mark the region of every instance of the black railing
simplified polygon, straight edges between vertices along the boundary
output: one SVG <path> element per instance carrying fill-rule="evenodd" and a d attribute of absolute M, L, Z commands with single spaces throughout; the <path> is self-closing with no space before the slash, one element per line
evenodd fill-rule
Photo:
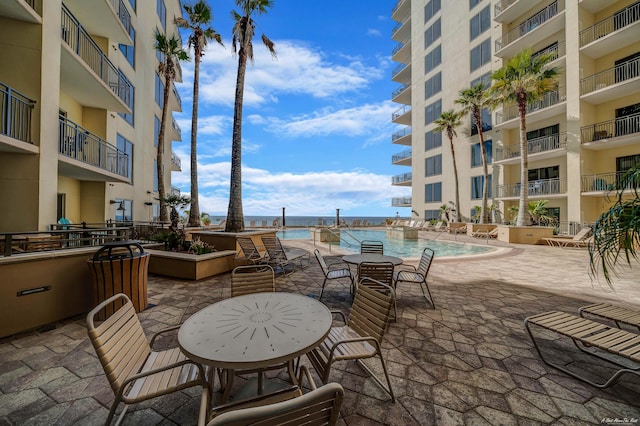
<path fill-rule="evenodd" d="M 128 34 L 130 34 L 131 24 L 131 17 L 123 1 L 124 0 L 109 0 L 113 8 Z"/>
<path fill-rule="evenodd" d="M 640 133 L 640 112 L 615 119 L 597 123 L 587 126 L 581 128 L 581 143 L 586 143 L 634 134 Z"/>
<path fill-rule="evenodd" d="M 126 178 L 130 178 L 128 155 L 123 151 L 105 141 L 104 140 L 63 116 L 59 116 L 59 145 L 58 150 L 59 154 L 63 155 L 99 168 Z"/>
<path fill-rule="evenodd" d="M 0 133 L 9 137 L 25 142 L 32 143 L 31 136 L 31 121 L 32 113 L 36 101 L 30 99 L 19 92 L 0 82 Z"/>

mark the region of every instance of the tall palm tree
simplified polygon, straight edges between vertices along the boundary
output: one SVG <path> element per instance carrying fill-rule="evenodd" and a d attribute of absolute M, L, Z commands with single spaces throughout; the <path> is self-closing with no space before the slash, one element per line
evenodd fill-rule
<path fill-rule="evenodd" d="M 188 222 L 189 226 L 200 226 L 201 217 L 199 211 L 198 188 L 197 161 L 197 129 L 198 115 L 199 81 L 200 65 L 208 40 L 214 40 L 223 45 L 221 36 L 212 28 L 208 26 L 213 18 L 211 8 L 204 0 L 201 0 L 193 6 L 186 5 L 182 5 L 188 17 L 188 20 L 181 17 L 176 17 L 175 22 L 178 27 L 185 29 L 189 29 L 191 32 L 188 39 L 188 44 L 189 48 L 193 47 L 194 51 L 194 70 L 192 115 L 191 132 L 191 151 L 190 160 L 191 182 L 191 203 Z"/>
<path fill-rule="evenodd" d="M 486 151 L 482 121 L 482 109 L 492 106 L 492 102 L 488 95 L 484 82 L 478 82 L 473 86 L 459 91 L 459 98 L 455 100 L 455 103 L 460 104 L 464 113 L 471 113 L 475 125 L 478 130 L 482 160 L 483 176 L 483 182 L 482 199 L 480 215 L 480 223 L 490 223 L 490 218 L 488 204 L 488 169 Z"/>
<path fill-rule="evenodd" d="M 494 72 L 491 77 L 494 82 L 491 92 L 495 100 L 504 104 L 515 103 L 518 109 L 520 137 L 520 163 L 521 167 L 519 208 L 516 222 L 516 226 L 525 226 L 526 218 L 528 202 L 528 147 L 526 135 L 526 121 L 527 105 L 539 100 L 547 93 L 556 89 L 558 70 L 554 67 L 545 67 L 554 57 L 550 54 L 532 55 L 531 49 L 526 49 L 512 58 L 501 68 Z"/>
<path fill-rule="evenodd" d="M 164 146 L 165 126 L 167 118 L 169 94 L 176 74 L 176 63 L 179 61 L 184 61 L 188 60 L 188 54 L 182 47 L 179 39 L 173 35 L 169 38 L 164 34 L 156 30 L 154 44 L 154 49 L 161 54 L 163 59 L 158 65 L 158 72 L 165 79 L 163 98 L 162 114 L 158 136 L 157 147 L 157 168 L 158 190 L 158 197 L 160 204 L 160 213 L 159 220 L 166 223 L 169 219 L 167 214 L 164 178 L 164 167 L 163 163 L 164 153 Z"/>
<path fill-rule="evenodd" d="M 455 128 L 461 126 L 461 114 L 453 110 L 449 110 L 441 113 L 440 117 L 433 122 L 437 125 L 433 130 L 435 132 L 446 132 L 448 138 L 449 138 L 455 181 L 455 202 L 457 214 L 456 215 L 456 222 L 461 222 L 461 216 L 459 190 L 459 183 L 453 138 L 458 136 L 457 135 Z"/>
<path fill-rule="evenodd" d="M 240 8 L 241 13 L 232 10 L 232 16 L 235 22 L 232 31 L 233 38 L 232 42 L 233 52 L 238 54 L 238 65 L 234 108 L 231 165 L 230 190 L 228 210 L 225 228 L 225 232 L 239 232 L 244 231 L 244 219 L 242 205 L 241 156 L 242 128 L 242 119 L 244 84 L 247 60 L 253 61 L 253 46 L 252 42 L 255 31 L 255 24 L 251 14 L 263 14 L 274 5 L 272 0 L 236 0 L 236 4 Z M 275 44 L 263 34 L 261 39 L 269 51 L 275 58 Z"/>

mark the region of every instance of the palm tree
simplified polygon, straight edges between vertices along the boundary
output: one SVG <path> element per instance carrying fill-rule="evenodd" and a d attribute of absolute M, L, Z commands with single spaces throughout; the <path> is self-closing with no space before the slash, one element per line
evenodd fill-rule
<path fill-rule="evenodd" d="M 483 184 L 482 199 L 480 217 L 480 223 L 490 223 L 490 216 L 488 208 L 488 167 L 486 159 L 486 150 L 482 122 L 482 109 L 492 106 L 492 102 L 488 95 L 484 82 L 479 82 L 470 88 L 464 89 L 459 91 L 459 98 L 454 101 L 463 107 L 462 113 L 471 113 L 475 125 L 478 130 L 482 160 L 483 174 Z"/>
<path fill-rule="evenodd" d="M 238 54 L 238 65 L 234 108 L 231 165 L 229 201 L 225 232 L 244 232 L 244 220 L 242 202 L 241 164 L 242 118 L 244 84 L 247 60 L 253 61 L 253 46 L 252 42 L 255 30 L 255 23 L 251 16 L 253 14 L 263 14 L 274 5 L 271 0 L 235 0 L 241 10 L 242 14 L 232 10 L 232 16 L 235 22 L 232 30 L 233 38 L 232 42 L 233 52 Z M 269 51 L 275 57 L 275 44 L 263 34 L 261 39 Z"/>
<path fill-rule="evenodd" d="M 519 207 L 516 226 L 524 226 L 526 222 L 526 217 L 528 201 L 528 147 L 526 135 L 526 121 L 527 105 L 541 99 L 545 93 L 555 90 L 557 86 L 557 78 L 558 72 L 556 67 L 545 67 L 554 57 L 550 54 L 544 54 L 532 56 L 531 49 L 526 49 L 512 58 L 501 68 L 493 73 L 490 78 L 495 81 L 490 91 L 497 101 L 503 103 L 515 103 L 518 109 L 520 138 L 521 166 Z"/>
<path fill-rule="evenodd" d="M 194 70 L 193 93 L 191 134 L 191 154 L 190 158 L 191 184 L 191 204 L 188 222 L 190 226 L 200 226 L 200 220 L 198 194 L 197 153 L 197 127 L 198 115 L 199 81 L 200 63 L 203 56 L 208 40 L 214 40 L 223 45 L 221 36 L 212 28 L 208 26 L 212 19 L 212 12 L 210 6 L 203 0 L 201 0 L 193 6 L 185 5 L 183 7 L 188 16 L 188 20 L 181 17 L 176 17 L 175 22 L 178 27 L 191 30 L 188 42 L 189 48 L 193 47 L 194 51 Z M 207 29 L 202 27 L 207 25 Z"/>
<path fill-rule="evenodd" d="M 167 117 L 169 95 L 176 72 L 176 62 L 188 60 L 188 54 L 182 47 L 179 39 L 174 36 L 170 38 L 156 30 L 154 44 L 154 49 L 161 54 L 163 59 L 158 65 L 158 71 L 165 79 L 163 98 L 162 114 L 158 136 L 157 149 L 157 169 L 158 191 L 158 197 L 160 204 L 160 213 L 159 220 L 162 222 L 167 222 L 168 218 L 166 206 L 163 157 L 164 157 L 164 145 L 165 125 Z"/>
<path fill-rule="evenodd" d="M 453 140 L 453 136 L 458 137 L 455 128 L 461 126 L 461 114 L 453 110 L 443 111 L 438 119 L 434 120 L 436 126 L 433 130 L 433 132 L 446 132 L 447 136 L 449 139 L 453 165 L 453 169 L 455 180 L 455 204 L 458 214 L 456 214 L 456 222 L 461 222 L 460 213 L 459 181 Z"/>

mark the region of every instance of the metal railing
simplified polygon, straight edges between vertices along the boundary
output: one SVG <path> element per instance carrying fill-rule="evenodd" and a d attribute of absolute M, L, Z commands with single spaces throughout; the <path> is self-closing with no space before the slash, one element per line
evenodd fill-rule
<path fill-rule="evenodd" d="M 408 172 L 403 174 L 394 176 L 392 178 L 392 184 L 396 184 L 410 182 L 412 179 L 412 172 Z"/>
<path fill-rule="evenodd" d="M 400 22 L 397 23 L 394 27 L 391 32 L 392 36 L 403 26 L 408 22 L 409 22 L 411 18 L 409 15 L 404 21 Z"/>
<path fill-rule="evenodd" d="M 494 7 L 494 16 L 498 16 L 500 14 L 506 9 L 518 0 L 501 0 L 497 1 Z"/>
<path fill-rule="evenodd" d="M 392 14 L 402 6 L 405 2 L 406 1 L 411 1 L 409 0 L 398 0 L 396 4 L 393 8 L 392 10 Z"/>
<path fill-rule="evenodd" d="M 392 156 L 392 163 L 395 163 L 403 160 L 412 157 L 412 149 L 408 149 Z"/>
<path fill-rule="evenodd" d="M 528 104 L 526 111 L 529 114 L 537 111 L 557 104 L 566 100 L 566 92 L 565 87 L 560 87 L 556 90 L 545 93 L 540 100 Z M 496 112 L 496 123 L 497 125 L 516 118 L 519 116 L 518 105 L 512 105 L 500 112 Z"/>
<path fill-rule="evenodd" d="M 172 90 L 180 107 L 180 110 L 182 107 L 182 103 L 181 98 L 173 81 L 172 84 Z"/>
<path fill-rule="evenodd" d="M 392 120 L 394 120 L 403 115 L 411 111 L 411 107 L 410 105 L 406 105 L 396 111 L 392 114 Z"/>
<path fill-rule="evenodd" d="M 532 31 L 558 14 L 558 2 L 555 1 L 543 9 L 521 23 L 516 27 L 495 41 L 495 50 L 496 52 Z"/>
<path fill-rule="evenodd" d="M 396 67 L 392 72 L 392 78 L 394 77 L 409 66 L 408 64 L 400 63 L 400 64 L 396 66 Z"/>
<path fill-rule="evenodd" d="M 178 135 L 181 135 L 181 129 L 176 120 L 174 119 L 176 118 L 172 118 L 172 125 L 173 129 L 177 132 Z"/>
<path fill-rule="evenodd" d="M 7 85 L 0 83 L 0 133 L 7 136 L 24 142 L 33 143 L 31 139 L 31 122 L 32 114 L 36 101 L 30 99 L 24 95 Z"/>
<path fill-rule="evenodd" d="M 640 57 L 623 63 L 619 64 L 614 67 L 584 78 L 580 82 L 580 94 L 584 95 L 613 85 L 640 76 Z"/>
<path fill-rule="evenodd" d="M 602 37 L 606 36 L 631 24 L 640 20 L 640 3 L 636 3 L 598 22 L 592 26 L 580 32 L 579 37 L 580 43 L 580 47 L 583 47 Z"/>
<path fill-rule="evenodd" d="M 171 195 L 175 195 L 179 196 L 181 195 L 181 191 L 179 187 L 171 185 Z"/>
<path fill-rule="evenodd" d="M 78 56 L 92 69 L 99 79 L 106 83 L 113 92 L 127 105 L 131 104 L 130 96 L 131 90 L 130 84 L 117 67 L 113 64 L 67 8 L 63 3 L 62 8 L 61 31 L 61 37 Z"/>
<path fill-rule="evenodd" d="M 581 192 L 606 191 L 615 191 L 631 189 L 640 189 L 640 180 L 629 178 L 626 172 L 613 172 L 609 173 L 589 175 L 581 176 Z"/>
<path fill-rule="evenodd" d="M 539 56 L 545 54 L 550 54 L 550 62 L 555 60 L 566 55 L 566 41 L 561 41 L 553 46 L 543 49 L 532 54 L 532 61 Z"/>
<path fill-rule="evenodd" d="M 549 179 L 533 180 L 528 182 L 528 195 L 531 196 L 545 195 L 562 194 L 567 192 L 567 178 L 555 178 L 553 179 Z M 498 198 L 511 197 L 520 197 L 521 185 L 519 182 L 514 184 L 500 185 L 496 186 L 496 193 Z"/>
<path fill-rule="evenodd" d="M 58 153 L 65 156 L 102 169 L 126 178 L 130 178 L 129 167 L 129 156 L 125 152 L 110 144 L 81 126 L 63 116 L 59 116 L 59 134 Z"/>
<path fill-rule="evenodd" d="M 640 133 L 640 113 L 636 113 L 627 116 L 621 117 L 615 119 L 597 123 L 587 126 L 581 128 L 581 143 L 587 143 L 600 140 Z"/>
<path fill-rule="evenodd" d="M 131 24 L 131 17 L 125 5 L 122 0 L 109 0 L 113 9 L 123 25 L 127 32 L 127 34 L 130 34 Z"/>
<path fill-rule="evenodd" d="M 394 207 L 399 207 L 410 206 L 412 203 L 412 197 L 393 197 L 391 201 L 391 205 Z"/>
<path fill-rule="evenodd" d="M 179 169 L 181 169 L 181 160 L 179 156 L 174 152 L 172 152 L 171 161 L 174 166 Z"/>
<path fill-rule="evenodd" d="M 412 127 L 406 127 L 404 128 L 394 133 L 393 133 L 391 138 L 393 142 L 405 136 L 410 135 L 411 135 L 412 131 Z"/>
<path fill-rule="evenodd" d="M 408 42 L 402 43 L 404 42 L 401 42 L 397 44 L 392 51 L 392 55 L 394 55 L 405 46 Z"/>
<path fill-rule="evenodd" d="M 408 85 L 404 85 L 400 87 L 393 91 L 392 95 L 392 99 L 394 98 L 412 86 Z"/>
<path fill-rule="evenodd" d="M 35 10 L 35 0 L 26 0 L 26 2 L 31 8 Z"/>
<path fill-rule="evenodd" d="M 561 132 L 561 133 L 530 139 L 527 142 L 527 151 L 529 155 L 559 149 L 565 149 L 567 144 L 567 132 Z M 516 144 L 505 147 L 496 148 L 494 160 L 499 161 L 513 158 L 520 157 L 520 144 Z"/>

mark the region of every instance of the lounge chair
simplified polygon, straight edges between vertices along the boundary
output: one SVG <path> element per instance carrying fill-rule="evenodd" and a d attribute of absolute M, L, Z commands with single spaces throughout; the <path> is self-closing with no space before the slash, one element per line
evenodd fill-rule
<path fill-rule="evenodd" d="M 617 382 L 623 374 L 628 373 L 640 375 L 640 334 L 620 329 L 564 312 L 554 311 L 525 318 L 525 327 L 531 338 L 536 350 L 543 362 L 593 386 L 600 388 L 608 388 Z M 620 367 L 604 382 L 598 383 L 565 367 L 566 363 L 554 363 L 545 358 L 531 330 L 532 325 L 569 337 L 582 352 L 589 354 Z M 635 366 L 633 367 L 619 362 L 622 358 L 631 361 Z M 609 353 L 608 357 L 603 356 L 602 352 Z"/>
<path fill-rule="evenodd" d="M 434 225 L 426 224 L 424 228 L 423 226 L 423 230 L 434 231 L 443 231 L 444 223 L 443 221 L 439 221 Z"/>
<path fill-rule="evenodd" d="M 261 253 L 255 244 L 251 237 L 237 237 L 237 242 L 241 249 L 242 255 L 240 256 L 236 256 L 236 259 L 240 259 L 252 264 L 264 263 L 267 255 L 267 253 Z"/>
<path fill-rule="evenodd" d="M 321 291 L 318 299 L 321 300 L 327 281 L 348 278 L 350 281 L 350 292 L 353 293 L 354 285 L 354 280 L 350 270 L 347 264 L 343 262 L 337 263 L 327 264 L 324 258 L 320 253 L 318 249 L 314 249 L 314 253 L 319 264 L 324 274 L 324 278 Z"/>
<path fill-rule="evenodd" d="M 303 249 L 283 247 L 279 238 L 274 235 L 267 236 L 266 235 L 261 237 L 261 239 L 268 255 L 266 262 L 270 264 L 274 269 L 279 268 L 286 274 L 287 267 L 293 266 L 293 262 L 298 262 L 300 268 L 304 267 L 303 262 L 306 258 L 306 265 L 308 265 L 310 260 L 310 253 Z"/>
<path fill-rule="evenodd" d="M 620 324 L 625 324 L 629 326 L 634 327 L 640 330 L 640 311 L 612 305 L 605 303 L 597 303 L 579 308 L 579 315 L 584 318 L 586 313 L 587 314 L 613 321 L 618 328 L 622 328 Z"/>
<path fill-rule="evenodd" d="M 478 238 L 487 238 L 485 239 L 497 238 L 498 234 L 498 228 L 494 228 L 490 230 L 482 230 L 472 231 L 470 235 L 473 237 Z"/>
<path fill-rule="evenodd" d="M 582 248 L 586 247 L 589 242 L 588 238 L 592 232 L 592 227 L 583 227 L 574 237 L 561 237 L 543 238 L 549 246 L 564 247 Z"/>

